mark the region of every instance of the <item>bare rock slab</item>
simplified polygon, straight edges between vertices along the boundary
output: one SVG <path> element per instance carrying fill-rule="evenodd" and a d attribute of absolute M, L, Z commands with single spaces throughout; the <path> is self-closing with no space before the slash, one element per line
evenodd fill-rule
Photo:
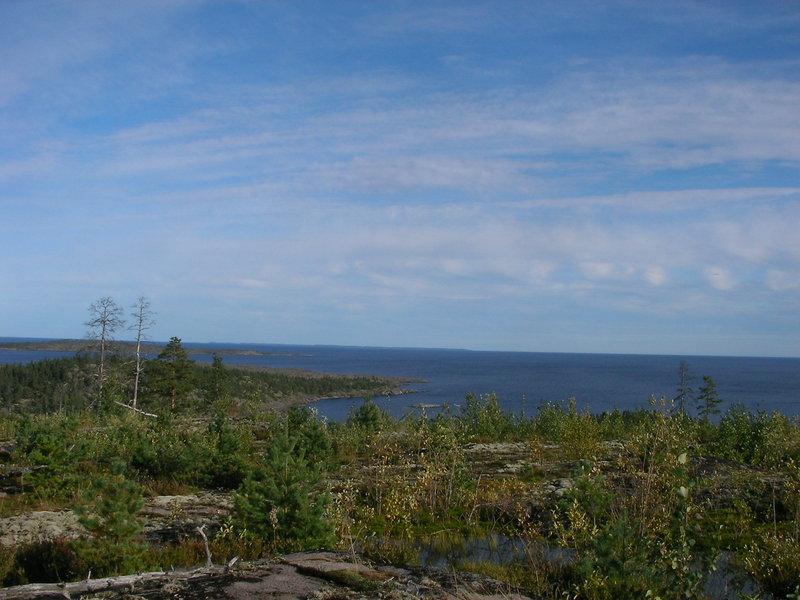
<path fill-rule="evenodd" d="M 319 551 L 290 554 L 278 559 L 238 563 L 233 567 L 220 566 L 194 570 L 163 573 L 149 573 L 62 584 L 36 584 L 0 589 L 0 600 L 38 600 L 56 598 L 122 600 L 251 600 L 259 599 L 286 600 L 525 600 L 532 598 L 521 591 L 484 576 L 411 566 L 377 565 L 362 557 L 344 552 Z"/>

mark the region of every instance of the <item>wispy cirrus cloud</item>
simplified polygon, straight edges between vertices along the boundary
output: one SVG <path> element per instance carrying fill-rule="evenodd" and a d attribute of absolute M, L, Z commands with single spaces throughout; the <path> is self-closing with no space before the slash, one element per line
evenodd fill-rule
<path fill-rule="evenodd" d="M 386 323 L 391 317 L 448 345 L 462 339 L 517 339 L 525 347 L 522 331 L 537 318 L 572 332 L 578 323 L 629 320 L 651 352 L 658 333 L 673 335 L 677 321 L 701 325 L 707 318 L 752 333 L 760 310 L 765 326 L 791 331 L 792 310 L 798 309 L 800 196 L 800 123 L 795 115 L 799 88 L 791 27 L 800 13 L 785 5 L 755 10 L 745 2 L 716 5 L 687 1 L 654 10 L 648 2 L 584 5 L 580 11 L 562 3 L 500 5 L 482 2 L 355 6 L 230 3 L 177 1 L 138 3 L 11 3 L 0 8 L 0 56 L 7 67 L 0 76 L 0 199 L 6 217 L 0 225 L 9 257 L 28 251 L 0 272 L 0 288 L 11 292 L 0 308 L 11 311 L 50 284 L 84 309 L 86 290 L 155 295 L 172 317 L 197 328 L 178 306 L 200 296 L 209 306 L 195 322 L 231 319 L 240 338 L 252 335 L 247 318 L 278 328 L 289 342 L 293 331 L 312 336 L 311 322 L 331 338 L 296 340 L 346 342 L 353 323 Z"/>

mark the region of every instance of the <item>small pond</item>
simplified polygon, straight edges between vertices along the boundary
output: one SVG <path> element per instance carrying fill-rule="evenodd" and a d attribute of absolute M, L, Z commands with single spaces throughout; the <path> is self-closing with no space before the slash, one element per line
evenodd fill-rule
<path fill-rule="evenodd" d="M 574 559 L 570 550 L 550 546 L 540 541 L 532 541 L 493 533 L 479 536 L 469 537 L 456 530 L 446 530 L 424 537 L 411 540 L 373 539 L 366 545 L 384 549 L 403 560 L 437 568 L 457 568 L 483 562 L 492 562 L 500 565 L 518 563 L 535 565 L 547 560 L 553 566 L 566 565 Z M 716 570 L 709 576 L 705 590 L 711 600 L 741 600 L 743 594 L 756 594 L 758 587 L 736 567 L 728 553 L 723 553 L 718 561 Z"/>

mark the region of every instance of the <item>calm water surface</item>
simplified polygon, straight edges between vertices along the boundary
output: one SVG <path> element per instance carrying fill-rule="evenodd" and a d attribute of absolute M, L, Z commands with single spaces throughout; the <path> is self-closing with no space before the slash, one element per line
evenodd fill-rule
<path fill-rule="evenodd" d="M 430 349 L 233 344 L 186 344 L 186 348 L 223 348 L 253 350 L 281 356 L 223 356 L 225 363 L 301 369 L 342 374 L 372 374 L 424 379 L 424 383 L 413 383 L 406 386 L 413 394 L 375 399 L 396 417 L 415 410 L 413 404 L 460 405 L 467 393 L 484 394 L 495 392 L 506 410 L 532 415 L 542 402 L 562 402 L 573 396 L 580 407 L 598 412 L 646 407 L 651 396 L 674 397 L 678 384 L 678 366 L 685 360 L 694 379 L 691 386 L 696 390 L 702 383 L 702 376 L 709 375 L 715 379 L 724 407 L 740 402 L 752 410 L 778 411 L 791 416 L 800 414 L 800 359 L 731 357 L 502 352 Z M 332 399 L 316 403 L 319 411 L 332 420 L 342 420 L 360 400 Z M 0 363 L 18 363 L 70 355 L 62 352 L 0 351 Z M 192 355 L 199 362 L 212 362 L 209 354 Z"/>

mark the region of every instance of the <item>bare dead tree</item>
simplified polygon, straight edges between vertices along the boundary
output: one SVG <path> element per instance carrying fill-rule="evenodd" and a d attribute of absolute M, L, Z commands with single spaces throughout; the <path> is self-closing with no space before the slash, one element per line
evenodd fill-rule
<path fill-rule="evenodd" d="M 135 366 L 133 395 L 130 404 L 131 407 L 136 408 L 138 399 L 140 376 L 143 370 L 144 362 L 141 352 L 141 347 L 142 341 L 148 339 L 146 332 L 155 324 L 153 317 L 155 314 L 150 308 L 150 302 L 146 300 L 144 296 L 140 296 L 132 307 L 133 311 L 131 315 L 133 322 L 129 329 L 136 332 Z"/>
<path fill-rule="evenodd" d="M 114 332 L 124 326 L 123 311 L 111 297 L 105 296 L 91 304 L 89 308 L 90 318 L 85 324 L 88 328 L 87 338 L 98 340 L 100 344 L 98 370 L 98 399 L 102 397 L 106 375 L 106 355 L 108 351 L 109 344 L 113 339 Z"/>
<path fill-rule="evenodd" d="M 206 554 L 206 562 L 205 566 L 208 568 L 213 566 L 212 559 L 212 554 L 210 550 L 207 536 L 204 531 L 206 524 L 201 525 L 203 526 L 196 527 L 196 531 L 201 535 L 203 541 Z"/>

